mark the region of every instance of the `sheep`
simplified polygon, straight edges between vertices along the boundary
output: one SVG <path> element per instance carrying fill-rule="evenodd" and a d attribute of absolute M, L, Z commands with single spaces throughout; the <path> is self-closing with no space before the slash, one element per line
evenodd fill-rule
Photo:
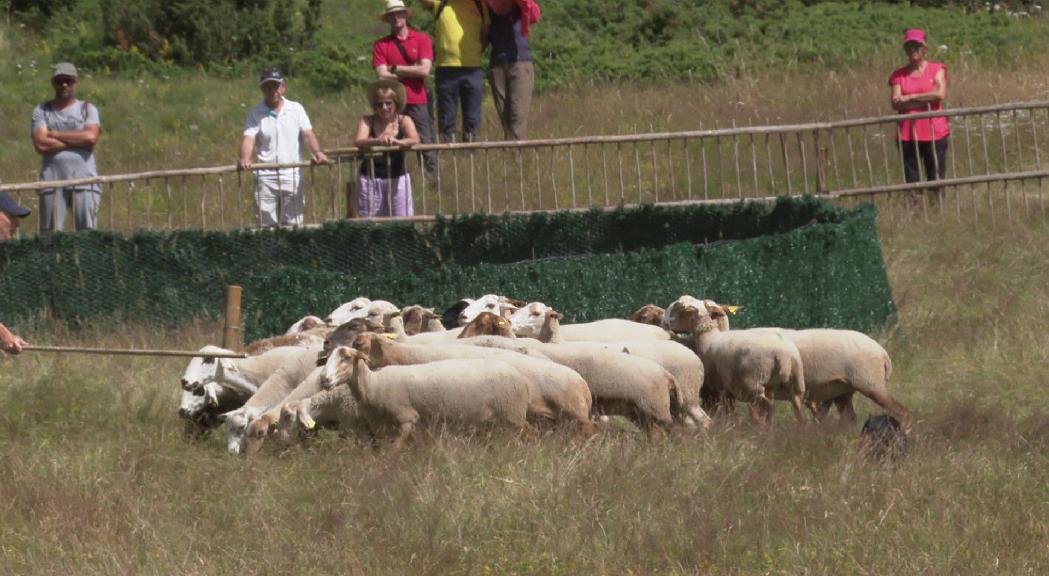
<path fill-rule="evenodd" d="M 487 294 L 475 300 L 461 311 L 458 317 L 458 325 L 463 326 L 467 324 L 475 318 L 480 313 L 486 311 L 507 318 L 521 307 L 524 303 L 518 300 L 511 299 L 505 296 L 491 294 Z"/>
<path fill-rule="evenodd" d="M 681 319 L 689 322 L 690 331 L 694 336 L 695 348 L 704 365 L 706 385 L 750 403 L 752 420 L 756 422 L 768 422 L 772 415 L 771 397 L 789 399 L 798 422 L 805 424 L 805 419 L 802 410 L 802 402 L 805 392 L 805 380 L 803 363 L 797 346 L 782 335 L 771 331 L 747 330 L 726 332 L 719 330 L 718 321 L 728 313 L 721 307 L 700 302 L 700 305 L 686 304 L 680 308 Z"/>
<path fill-rule="evenodd" d="M 272 406 L 248 424 L 245 434 L 245 447 L 247 453 L 254 453 L 260 448 L 266 437 L 272 433 L 276 433 L 286 441 L 289 437 L 286 430 L 279 425 L 287 406 L 304 400 L 325 391 L 321 384 L 324 365 L 319 365 L 312 370 L 284 399 Z"/>
<path fill-rule="evenodd" d="M 184 390 L 199 393 L 208 382 L 216 382 L 226 388 L 234 389 L 249 396 L 257 391 L 259 385 L 289 359 L 296 357 L 303 349 L 295 347 L 280 347 L 266 352 L 260 355 L 246 358 L 233 358 L 195 357 L 191 359 L 181 379 L 181 385 Z M 231 351 L 212 345 L 206 345 L 200 351 L 206 353 L 232 353 Z M 218 378 L 217 373 L 220 366 L 222 366 L 224 378 Z"/>
<path fill-rule="evenodd" d="M 470 298 L 465 298 L 458 301 L 454 304 L 443 311 L 440 321 L 444 328 L 448 330 L 455 328 L 459 325 L 458 321 L 460 313 L 471 304 L 475 301 Z"/>
<path fill-rule="evenodd" d="M 664 309 L 653 304 L 646 304 L 629 316 L 628 320 L 639 323 L 657 326 L 661 326 L 665 313 Z"/>
<path fill-rule="evenodd" d="M 560 330 L 561 338 L 566 341 L 609 341 L 646 339 L 651 340 L 670 340 L 670 334 L 659 326 L 642 325 L 628 320 L 618 319 L 604 319 L 586 323 L 561 325 Z M 526 337 L 537 338 L 545 321 L 545 314 L 552 308 L 540 302 L 533 302 L 527 304 L 510 317 L 515 332 L 518 337 Z"/>
<path fill-rule="evenodd" d="M 409 337 L 404 330 L 403 320 L 399 317 L 394 317 L 390 319 L 389 328 L 389 333 L 399 342 L 415 343 L 417 344 L 439 342 L 445 342 L 456 339 L 462 330 L 462 327 L 453 328 L 445 331 L 420 333 Z"/>
<path fill-rule="evenodd" d="M 387 301 L 381 300 L 377 300 L 371 302 L 367 308 L 365 315 L 363 317 L 367 318 L 375 322 L 383 324 L 385 326 L 389 326 L 389 322 L 392 317 L 399 316 L 401 312 L 400 308 Z"/>
<path fill-rule="evenodd" d="M 756 328 L 751 331 L 766 331 L 780 334 L 795 344 L 801 354 L 805 378 L 805 401 L 817 422 L 823 420 L 832 404 L 837 405 L 840 420 L 854 422 L 856 417 L 852 404 L 853 393 L 859 392 L 899 419 L 905 430 L 909 430 L 909 411 L 889 393 L 887 384 L 892 372 L 892 363 L 887 351 L 875 340 L 859 331 L 823 328 L 796 330 L 777 328 Z M 728 318 L 719 320 L 719 330 L 729 331 Z"/>
<path fill-rule="evenodd" d="M 258 391 L 240 407 L 234 410 L 221 414 L 220 418 L 227 424 L 227 449 L 232 454 L 241 454 L 244 450 L 247 425 L 264 412 L 280 402 L 316 368 L 316 358 L 320 348 L 309 348 L 307 349 L 294 349 L 299 353 L 283 364 L 260 385 Z M 217 379 L 222 379 L 222 365 L 218 366 Z"/>
<path fill-rule="evenodd" d="M 322 319 L 316 316 L 311 315 L 307 315 L 291 325 L 285 333 L 285 335 L 292 335 L 310 330 L 314 328 L 318 328 L 327 326 L 326 322 Z"/>
<path fill-rule="evenodd" d="M 529 402 L 528 384 L 524 377 L 507 362 L 491 359 L 471 359 L 447 360 L 412 366 L 390 366 L 373 371 L 367 366 L 365 354 L 350 347 L 338 347 L 332 352 L 321 380 L 331 386 L 343 383 L 348 385 L 374 435 L 380 434 L 388 423 L 397 427 L 393 442 L 393 447 L 400 447 L 420 420 L 437 420 L 469 424 L 499 423 L 521 430 L 528 429 L 527 414 Z"/>
<path fill-rule="evenodd" d="M 473 320 L 463 327 L 458 336 L 459 339 L 468 338 L 476 336 L 487 335 L 500 336 L 510 338 L 516 337 L 512 328 L 509 320 L 490 312 L 482 312 L 473 319 Z"/>
<path fill-rule="evenodd" d="M 208 382 L 201 390 L 195 391 L 182 390 L 180 399 L 179 416 L 187 421 L 186 425 L 187 433 L 197 437 L 204 435 L 213 428 L 221 424 L 219 414 L 239 407 L 251 396 L 238 390 L 223 387 L 213 382 Z"/>
<path fill-rule="evenodd" d="M 358 297 L 339 306 L 328 315 L 324 320 L 327 325 L 334 326 L 340 325 L 354 318 L 363 317 L 366 313 L 371 300 L 365 297 Z"/>
<path fill-rule="evenodd" d="M 311 395 L 292 399 L 291 397 L 281 405 L 276 434 L 284 440 L 292 438 L 299 427 L 311 430 L 321 427 L 336 427 L 343 431 L 355 432 L 357 436 L 364 437 L 367 432 L 360 414 L 359 406 L 348 386 L 339 386 L 329 390 L 322 389 Z M 317 369 L 323 373 L 324 366 Z M 259 418 L 265 418 L 268 413 Z"/>
<path fill-rule="evenodd" d="M 250 356 L 256 356 L 270 350 L 280 347 L 302 347 L 306 348 L 313 347 L 323 344 L 326 334 L 332 329 L 326 326 L 321 328 L 315 328 L 289 335 L 279 335 L 254 341 L 248 344 L 245 348 L 245 353 Z"/>
<path fill-rule="evenodd" d="M 369 365 L 375 369 L 390 365 L 403 365 L 420 364 L 448 359 L 489 358 L 508 362 L 524 376 L 529 384 L 529 420 L 533 422 L 540 421 L 573 421 L 579 426 L 580 434 L 587 435 L 594 433 L 590 417 L 592 402 L 590 391 L 584 379 L 575 371 L 550 361 L 538 353 L 525 349 L 520 353 L 510 350 L 474 346 L 429 344 L 420 345 L 393 343 L 379 335 L 371 334 L 361 334 L 352 346 L 367 355 Z"/>
<path fill-rule="evenodd" d="M 592 343 L 567 342 L 558 344 L 545 343 L 527 338 L 510 339 L 497 337 L 480 337 L 457 342 L 472 342 L 477 345 L 510 349 L 523 347 L 540 352 L 551 360 L 578 372 L 586 382 L 593 398 L 593 411 L 597 414 L 621 414 L 631 419 L 652 436 L 659 434 L 660 430 L 671 427 L 674 421 L 671 414 L 679 411 L 679 402 L 676 379 L 657 364 L 648 359 L 605 349 Z"/>
<path fill-rule="evenodd" d="M 410 336 L 423 332 L 442 331 L 446 330 L 437 315 L 434 309 L 416 305 L 412 305 L 401 309 L 401 315 L 404 325 L 405 333 Z"/>
<path fill-rule="evenodd" d="M 326 362 L 331 350 L 340 345 L 350 345 L 358 334 L 366 332 L 380 332 L 386 329 L 384 325 L 368 318 L 356 318 L 341 325 L 330 333 L 325 339 L 322 346 L 322 350 L 318 355 L 317 361 L 318 365 L 322 365 Z"/>
<path fill-rule="evenodd" d="M 661 366 L 676 379 L 679 400 L 677 418 L 687 426 L 699 425 L 705 428 L 710 426 L 711 419 L 700 405 L 700 395 L 704 380 L 704 371 L 702 363 L 698 356 L 687 347 L 673 341 L 651 340 L 626 340 L 615 342 L 596 342 L 591 345 L 618 352 L 620 351 L 651 360 Z M 549 309 L 539 341 L 544 342 L 560 343 L 559 322 L 561 315 L 555 311 Z"/>
<path fill-rule="evenodd" d="M 688 333 L 691 329 L 691 320 L 687 310 L 691 307 L 699 309 L 706 307 L 719 305 L 714 300 L 701 300 L 688 295 L 682 295 L 677 300 L 667 307 L 661 326 L 667 331 L 673 333 Z M 729 327 L 727 315 L 718 318 L 718 326 L 720 331 L 727 331 Z M 743 306 L 729 305 L 720 305 L 725 310 L 734 315 Z"/>

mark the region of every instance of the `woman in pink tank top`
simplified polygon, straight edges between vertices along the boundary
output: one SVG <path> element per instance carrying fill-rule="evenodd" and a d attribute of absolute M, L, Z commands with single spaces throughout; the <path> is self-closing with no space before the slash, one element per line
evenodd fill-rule
<path fill-rule="evenodd" d="M 927 48 L 924 30 L 910 29 L 904 33 L 903 46 L 909 60 L 907 65 L 894 71 L 889 78 L 892 108 L 904 115 L 940 110 L 947 94 L 947 70 L 943 64 L 927 61 L 925 57 Z M 906 182 L 920 182 L 919 159 L 928 180 L 944 179 L 946 174 L 946 155 L 950 130 L 947 117 L 936 117 L 900 121 L 898 137 Z"/>

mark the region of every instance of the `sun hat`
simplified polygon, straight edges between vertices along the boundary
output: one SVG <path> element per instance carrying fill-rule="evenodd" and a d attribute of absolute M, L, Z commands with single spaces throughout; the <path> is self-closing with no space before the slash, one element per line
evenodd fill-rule
<path fill-rule="evenodd" d="M 285 83 L 285 78 L 279 68 L 273 67 L 267 67 L 261 71 L 259 85 L 261 86 L 268 82 L 276 82 Z"/>
<path fill-rule="evenodd" d="M 406 6 L 403 0 L 386 0 L 386 5 L 384 11 L 379 15 L 379 19 L 384 21 L 386 16 L 389 14 L 400 12 L 407 12 L 407 17 L 412 17 L 413 11 Z"/>
<path fill-rule="evenodd" d="M 387 91 L 391 90 L 395 93 L 393 98 L 396 106 L 397 112 L 402 112 L 406 105 L 406 94 L 404 86 L 398 81 L 390 79 L 380 79 L 369 84 L 366 91 L 368 97 L 369 103 L 374 104 L 378 97 L 379 90 Z"/>
<path fill-rule="evenodd" d="M 52 78 L 63 76 L 77 78 L 78 76 L 78 72 L 76 68 L 72 63 L 66 62 L 55 64 Z"/>
<path fill-rule="evenodd" d="M 912 42 L 921 44 L 924 47 L 926 44 L 925 32 L 920 29 L 909 29 L 904 33 L 903 42 L 904 45 Z"/>
<path fill-rule="evenodd" d="M 22 218 L 30 214 L 31 210 L 20 205 L 18 203 L 15 199 L 6 193 L 0 192 L 0 211 L 4 212 L 15 217 Z"/>

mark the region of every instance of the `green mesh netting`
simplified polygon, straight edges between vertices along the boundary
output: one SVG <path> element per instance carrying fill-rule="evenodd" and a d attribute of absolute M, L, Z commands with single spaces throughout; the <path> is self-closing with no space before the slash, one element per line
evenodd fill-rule
<path fill-rule="evenodd" d="M 0 315 L 7 323 L 56 322 L 73 325 L 98 317 L 172 325 L 196 316 L 217 317 L 222 311 L 225 285 L 243 285 L 246 336 L 250 339 L 283 332 L 289 324 L 305 314 L 325 315 L 341 303 L 359 295 L 390 300 L 400 305 L 416 303 L 442 308 L 462 297 L 494 292 L 526 300 L 541 300 L 565 312 L 566 322 L 625 316 L 646 302 L 664 305 L 684 293 L 747 306 L 735 325 L 832 326 L 871 331 L 883 326 L 895 311 L 877 239 L 873 206 L 846 211 L 814 198 L 783 199 L 772 205 L 752 204 L 675 207 L 652 206 L 604 212 L 458 216 L 430 224 L 337 222 L 318 229 L 228 232 L 142 232 L 129 237 L 101 232 L 62 234 L 0 245 Z"/>

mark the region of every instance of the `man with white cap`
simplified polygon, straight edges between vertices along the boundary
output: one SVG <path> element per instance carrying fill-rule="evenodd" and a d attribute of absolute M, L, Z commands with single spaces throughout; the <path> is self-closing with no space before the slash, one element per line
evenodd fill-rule
<path fill-rule="evenodd" d="M 43 157 L 41 173 L 41 180 L 67 180 L 98 177 L 94 150 L 100 135 L 100 122 L 98 110 L 93 104 L 76 99 L 75 90 L 78 80 L 78 71 L 72 63 L 64 62 L 56 65 L 52 74 L 53 99 L 37 106 L 33 111 L 31 133 L 35 150 Z M 41 191 L 39 201 L 39 228 L 41 233 L 48 234 L 53 230 L 63 230 L 66 210 L 73 209 L 76 230 L 96 228 L 101 195 L 101 185 L 96 183 Z"/>
<path fill-rule="evenodd" d="M 6 193 L 0 192 L 0 241 L 7 241 L 12 239 L 15 235 L 19 226 L 20 219 L 30 214 L 31 210 L 20 205 L 17 201 Z"/>
<path fill-rule="evenodd" d="M 413 10 L 407 8 L 403 0 L 386 0 L 386 7 L 379 17 L 390 26 L 390 34 L 374 42 L 372 64 L 379 80 L 398 80 L 405 88 L 407 102 L 403 113 L 412 119 L 422 143 L 429 144 L 434 143 L 434 130 L 431 111 L 432 107 L 424 80 L 431 74 L 433 55 L 432 40 L 429 35 L 407 26 Z M 430 174 L 436 170 L 436 155 L 431 151 L 424 154 L 424 166 Z"/>
<path fill-rule="evenodd" d="M 311 153 L 311 162 L 315 164 L 326 163 L 328 159 L 318 142 L 308 116 L 301 105 L 284 97 L 287 87 L 286 80 L 279 69 L 271 67 L 262 71 L 259 83 L 264 99 L 248 113 L 242 138 L 238 168 L 246 171 L 252 167 L 251 155 L 254 149 L 258 163 L 296 163 L 301 161 L 300 141 L 305 141 Z M 300 168 L 256 169 L 255 202 L 259 227 L 290 226 L 302 226 L 305 204 Z"/>

